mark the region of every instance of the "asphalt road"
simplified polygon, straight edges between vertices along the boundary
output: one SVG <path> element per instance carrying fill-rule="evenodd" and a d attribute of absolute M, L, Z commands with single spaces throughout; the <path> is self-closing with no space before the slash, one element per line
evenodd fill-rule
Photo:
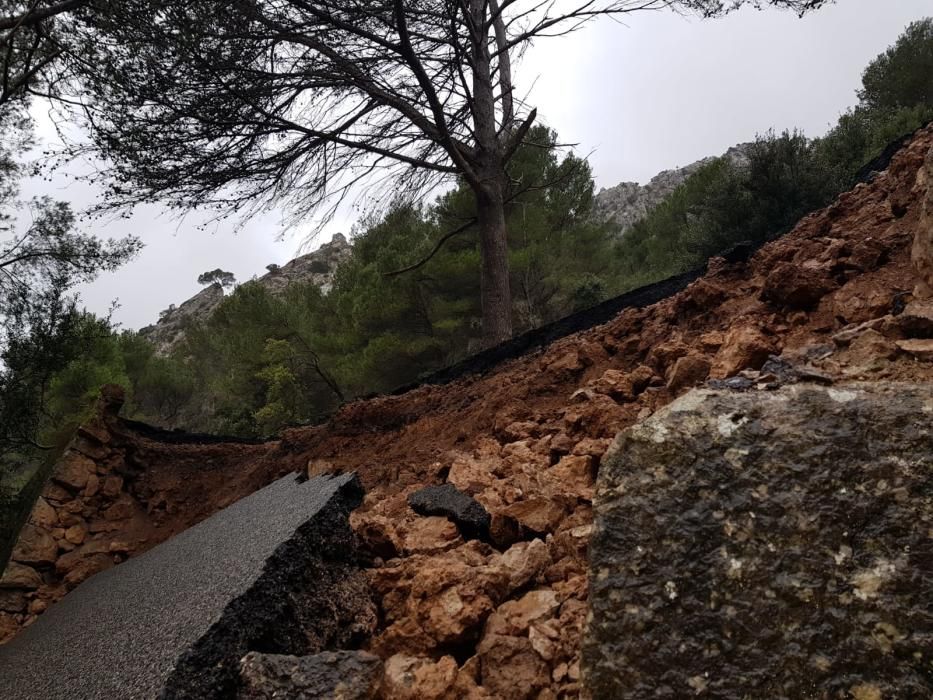
<path fill-rule="evenodd" d="M 315 517 L 353 476 L 321 477 L 298 483 L 292 474 L 243 499 L 144 554 L 90 578 L 53 607 L 10 643 L 0 647 L 0 697 L 4 700 L 87 700 L 148 699 L 157 697 L 180 655 L 203 636 L 231 602 L 243 595 L 260 576 L 274 550 L 294 536 L 297 529 Z"/>

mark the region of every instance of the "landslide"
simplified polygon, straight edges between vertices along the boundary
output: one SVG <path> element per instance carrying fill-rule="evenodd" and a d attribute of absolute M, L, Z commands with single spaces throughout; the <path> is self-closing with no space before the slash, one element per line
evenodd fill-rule
<path fill-rule="evenodd" d="M 903 322 L 915 280 L 909 250 L 920 219 L 923 196 L 916 177 L 933 142 L 933 126 L 920 131 L 895 154 L 887 168 L 755 253 L 747 263 L 711 260 L 707 274 L 681 292 L 649 307 L 626 309 L 609 322 L 556 341 L 544 349 L 505 362 L 484 374 L 346 405 L 324 426 L 291 429 L 265 444 L 175 442 L 123 421 L 117 426 L 138 473 L 133 492 L 150 513 L 158 502 L 159 525 L 150 531 L 146 548 L 290 471 L 357 471 L 368 493 L 351 520 L 371 561 L 368 573 L 381 617 L 367 647 L 386 661 L 385 697 L 399 698 L 575 698 L 580 692 L 579 647 L 586 611 L 586 550 L 591 523 L 594 476 L 615 434 L 700 383 L 731 378 L 734 383 L 772 381 L 768 368 L 758 371 L 774 355 L 810 379 L 826 382 L 885 379 L 925 382 L 933 378 L 933 349 L 922 341 L 902 342 L 912 332 Z M 443 517 L 419 517 L 405 499 L 423 486 L 448 482 L 477 499 L 493 516 L 489 538 L 465 541 L 455 525 Z"/>

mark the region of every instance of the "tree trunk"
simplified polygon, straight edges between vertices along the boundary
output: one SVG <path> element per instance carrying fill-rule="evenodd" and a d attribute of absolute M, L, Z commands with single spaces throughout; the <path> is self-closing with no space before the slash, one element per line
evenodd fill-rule
<path fill-rule="evenodd" d="M 498 182 L 483 187 L 476 195 L 481 254 L 481 293 L 483 333 L 484 345 L 488 347 L 509 339 L 512 335 L 511 294 L 509 276 L 508 251 L 503 188 Z"/>

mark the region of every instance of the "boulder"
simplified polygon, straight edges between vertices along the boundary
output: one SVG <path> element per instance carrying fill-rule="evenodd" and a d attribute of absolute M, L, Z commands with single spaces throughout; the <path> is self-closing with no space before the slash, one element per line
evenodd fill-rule
<path fill-rule="evenodd" d="M 723 378 L 732 376 L 744 369 L 756 370 L 761 368 L 771 354 L 775 352 L 774 344 L 756 327 L 745 325 L 738 325 L 727 332 L 723 340 L 723 344 L 715 357 L 709 374 L 716 378 Z"/>
<path fill-rule="evenodd" d="M 933 385 L 868 383 L 827 387 L 799 383 L 762 393 L 695 390 L 621 434 L 605 459 L 599 476 L 594 533 L 590 543 L 591 615 L 583 646 L 584 678 L 592 697 L 686 697 L 701 693 L 717 697 L 811 697 L 816 687 L 827 697 L 930 697 L 929 641 L 933 636 L 933 619 L 925 613 L 933 596 L 927 553 L 933 512 L 933 461 L 928 414 L 933 401 Z"/>
<path fill-rule="evenodd" d="M 833 290 L 836 285 L 823 270 L 811 268 L 792 262 L 782 262 L 777 264 L 764 280 L 762 295 L 764 299 L 776 305 L 793 309 L 810 309 L 817 305 L 824 295 Z"/>
<path fill-rule="evenodd" d="M 520 533 L 528 533 L 529 537 L 537 535 L 542 536 L 555 530 L 565 515 L 565 509 L 561 504 L 550 498 L 536 497 L 516 502 L 496 513 L 496 527 L 505 527 L 497 522 L 501 519 L 506 521 L 511 520 L 518 524 Z M 524 535 L 520 535 L 521 539 L 525 539 Z"/>
<path fill-rule="evenodd" d="M 929 361 L 933 360 L 933 339 L 908 339 L 895 341 L 896 347 L 919 360 L 925 361 Z"/>
<path fill-rule="evenodd" d="M 240 676 L 242 684 L 238 697 L 242 700 L 271 700 L 281 698 L 289 698 L 293 700 L 315 700 L 319 698 L 338 698 L 342 700 L 370 700 L 377 696 L 382 676 L 382 662 L 378 657 L 363 651 L 328 651 L 309 656 L 296 656 L 250 652 L 240 661 Z"/>
<path fill-rule="evenodd" d="M 673 366 L 668 376 L 667 387 L 671 392 L 677 392 L 686 387 L 699 384 L 706 380 L 710 370 L 711 364 L 708 358 L 697 353 L 692 353 L 678 359 Z"/>
<path fill-rule="evenodd" d="M 89 458 L 73 450 L 68 450 L 53 471 L 52 480 L 62 486 L 76 492 L 84 489 L 91 474 L 96 473 L 96 464 Z"/>
<path fill-rule="evenodd" d="M 52 535 L 44 529 L 28 523 L 22 528 L 11 557 L 14 561 L 26 564 L 37 565 L 48 565 L 54 563 L 58 552 L 58 547 Z"/>
<path fill-rule="evenodd" d="M 488 539 L 490 519 L 489 514 L 480 503 L 450 483 L 425 487 L 409 495 L 407 500 L 412 510 L 421 515 L 432 516 L 445 516 L 455 523 L 465 539 Z"/>
<path fill-rule="evenodd" d="M 439 700 L 454 697 L 453 691 L 458 675 L 458 667 L 454 657 L 444 656 L 437 660 L 425 657 L 395 654 L 385 662 L 384 689 L 384 697 L 400 700 Z"/>
<path fill-rule="evenodd" d="M 0 589 L 11 589 L 34 590 L 38 588 L 43 584 L 43 580 L 36 570 L 28 566 L 13 561 L 9 562 L 0 579 Z"/>

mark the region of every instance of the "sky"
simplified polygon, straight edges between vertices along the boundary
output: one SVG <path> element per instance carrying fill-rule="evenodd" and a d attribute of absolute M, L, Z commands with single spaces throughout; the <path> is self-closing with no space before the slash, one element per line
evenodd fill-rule
<path fill-rule="evenodd" d="M 931 0 L 842 0 L 800 19 L 794 13 L 749 8 L 712 22 L 665 12 L 631 14 L 623 23 L 602 19 L 566 37 L 547 39 L 532 47 L 513 70 L 516 86 L 565 143 L 574 143 L 577 154 L 589 155 L 598 189 L 626 181 L 645 182 L 660 171 L 689 164 L 767 131 L 800 128 L 809 136 L 821 136 L 856 99 L 862 68 L 894 41 L 909 22 L 933 14 Z M 153 206 L 137 208 L 128 219 L 88 221 L 83 228 L 105 238 L 134 234 L 146 244 L 137 259 L 79 289 L 85 306 L 96 313 L 105 313 L 117 302 L 112 319 L 132 330 L 156 321 L 159 311 L 189 298 L 201 288 L 196 279 L 201 272 L 218 267 L 233 272 L 241 282 L 262 274 L 269 263 L 281 264 L 328 241 L 334 232 L 349 233 L 357 213 L 348 208 L 310 242 L 300 231 L 282 235 L 281 215 L 273 211 L 237 226 L 229 222 L 199 228 L 208 216 L 194 211 L 181 220 Z M 58 173 L 49 181 L 29 181 L 23 189 L 25 197 L 42 194 L 69 201 L 79 210 L 96 202 L 99 193 L 92 184 L 76 182 L 66 173 Z M 39 114 L 39 135 L 53 139 L 50 123 Z"/>

